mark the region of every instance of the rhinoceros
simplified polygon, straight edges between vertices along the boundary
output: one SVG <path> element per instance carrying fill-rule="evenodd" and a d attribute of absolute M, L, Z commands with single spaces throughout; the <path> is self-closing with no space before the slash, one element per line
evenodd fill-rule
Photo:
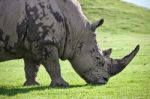
<path fill-rule="evenodd" d="M 94 23 L 89 22 L 83 12 L 79 2 L 76 0 L 0 0 L 0 62 L 15 59 L 24 59 L 25 68 L 24 66 L 26 80 L 24 84 L 25 86 L 40 84 L 36 80 L 36 74 L 41 63 L 44 66 L 49 75 L 51 79 L 50 86 L 54 87 L 59 86 L 65 87 L 70 85 L 62 78 L 60 68 L 59 59 L 64 60 L 69 60 L 72 65 L 74 69 L 79 75 L 82 78 L 88 83 L 93 84 L 105 84 L 108 82 L 109 78 L 117 74 L 123 70 L 135 56 L 139 50 L 139 45 L 137 45 L 135 49 L 128 55 L 120 59 L 113 59 L 110 57 L 111 49 L 103 51 L 98 48 L 96 38 L 96 32 L 95 34 L 96 29 L 104 23 L 104 19 L 100 19 Z"/>

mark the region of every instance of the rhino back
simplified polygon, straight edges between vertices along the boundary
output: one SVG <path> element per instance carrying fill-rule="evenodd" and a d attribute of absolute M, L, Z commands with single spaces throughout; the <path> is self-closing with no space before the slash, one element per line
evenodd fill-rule
<path fill-rule="evenodd" d="M 0 50 L 4 50 L 2 51 L 0 51 L 1 56 L 5 56 L 5 54 L 2 55 L 2 52 L 5 52 L 7 49 L 7 52 L 11 52 L 11 50 L 15 51 L 15 53 L 18 53 L 18 49 L 16 49 L 20 44 L 24 44 L 22 46 L 26 47 L 26 44 L 32 45 L 32 42 L 37 41 L 37 42 L 42 41 L 49 41 L 54 43 L 58 48 L 60 56 L 62 55 L 64 48 L 65 36 L 66 36 L 65 32 L 65 28 L 64 19 L 62 14 L 55 0 L 8 0 L 0 0 L 0 12 L 3 12 L 1 13 L 0 14 Z M 6 55 L 9 57 L 9 56 L 7 53 Z M 29 42 L 27 43 L 24 42 Z"/>

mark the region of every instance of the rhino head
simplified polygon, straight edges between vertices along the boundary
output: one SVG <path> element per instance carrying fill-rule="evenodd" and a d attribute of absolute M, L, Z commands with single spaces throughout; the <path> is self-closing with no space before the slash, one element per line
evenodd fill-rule
<path fill-rule="evenodd" d="M 79 44 L 78 44 L 73 58 L 69 60 L 71 63 L 74 69 L 87 83 L 94 84 L 105 84 L 108 82 L 109 78 L 119 73 L 128 65 L 138 52 L 139 50 L 139 45 L 136 46 L 136 47 L 131 53 L 120 59 L 114 59 L 110 58 L 111 50 L 112 49 L 110 49 L 103 51 L 102 51 L 98 48 L 96 40 L 96 36 L 95 32 L 96 28 L 97 28 L 103 24 L 104 20 L 102 19 L 92 24 L 88 23 L 86 26 L 86 27 L 83 32 L 84 32 L 81 39 Z"/>

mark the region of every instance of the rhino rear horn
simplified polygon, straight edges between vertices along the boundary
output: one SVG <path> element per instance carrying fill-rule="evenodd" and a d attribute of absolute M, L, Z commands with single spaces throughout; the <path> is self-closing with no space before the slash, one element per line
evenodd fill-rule
<path fill-rule="evenodd" d="M 128 55 L 124 57 L 121 59 L 114 59 L 112 60 L 112 64 L 110 70 L 110 75 L 113 76 L 121 72 L 132 60 L 138 52 L 140 47 L 138 44 L 135 49 Z"/>
<path fill-rule="evenodd" d="M 104 56 L 106 57 L 110 57 L 110 56 L 112 52 L 112 48 L 108 49 L 102 51 Z"/>
<path fill-rule="evenodd" d="M 96 23 L 91 24 L 91 30 L 93 31 L 97 30 L 95 29 L 97 28 L 103 24 L 104 23 L 104 19 L 101 19 L 95 22 Z"/>

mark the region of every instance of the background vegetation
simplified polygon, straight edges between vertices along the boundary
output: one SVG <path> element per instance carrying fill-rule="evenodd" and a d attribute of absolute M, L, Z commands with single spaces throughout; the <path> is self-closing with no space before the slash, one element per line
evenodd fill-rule
<path fill-rule="evenodd" d="M 124 71 L 116 76 L 111 78 L 107 85 L 101 86 L 95 86 L 87 85 L 74 71 L 68 61 L 62 62 L 61 60 L 61 67 L 63 76 L 65 80 L 69 82 L 71 86 L 65 89 L 59 88 L 48 88 L 50 81 L 49 77 L 43 66 L 41 66 L 38 75 L 38 80 L 41 84 L 41 86 L 27 87 L 22 87 L 24 80 L 25 82 L 23 61 L 19 60 L 3 62 L 0 63 L 0 99 L 10 98 L 17 99 L 52 99 L 56 98 L 57 99 L 61 98 L 61 99 L 65 98 L 72 99 L 102 99 L 100 98 L 109 99 L 135 99 L 150 99 L 150 52 L 149 54 L 150 48 L 150 10 L 143 8 L 137 7 L 130 4 L 124 3 L 119 0 L 80 0 L 84 11 L 89 20 L 94 21 L 102 17 L 106 20 L 103 26 L 97 30 L 97 39 L 99 46 L 103 49 L 109 48 L 113 48 L 112 58 L 119 58 L 125 55 L 131 51 L 137 44 L 141 45 L 140 51 L 136 57 L 128 66 Z"/>

